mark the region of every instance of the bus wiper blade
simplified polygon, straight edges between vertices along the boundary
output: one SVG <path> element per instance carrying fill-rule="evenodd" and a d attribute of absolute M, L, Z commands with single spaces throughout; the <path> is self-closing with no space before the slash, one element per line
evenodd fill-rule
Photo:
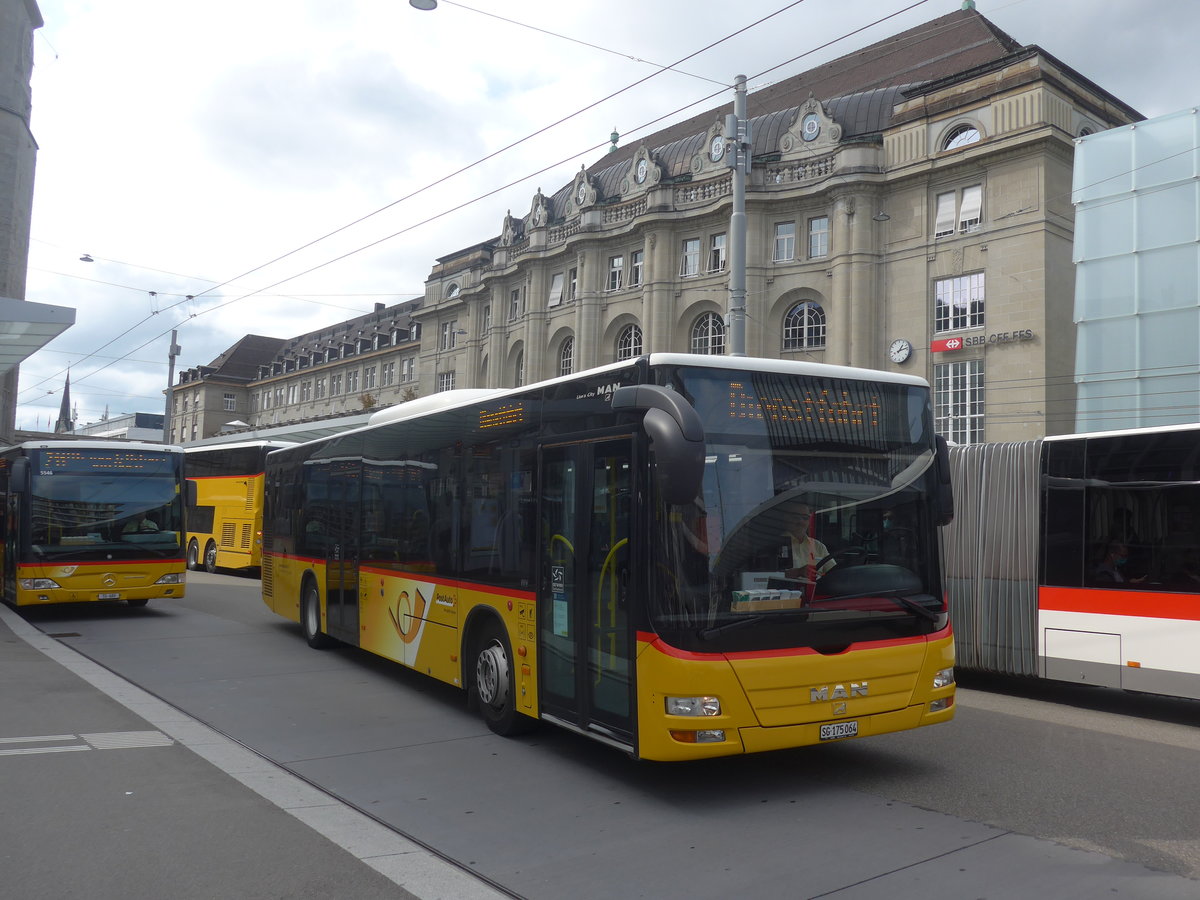
<path fill-rule="evenodd" d="M 932 622 L 937 622 L 941 615 L 930 610 L 923 605 L 914 601 L 901 590 L 887 591 L 853 594 L 829 597 L 821 597 L 817 602 L 840 601 L 879 597 L 892 600 L 901 606 L 923 617 Z"/>
<path fill-rule="evenodd" d="M 708 641 L 719 635 L 742 627 L 746 625 L 761 621 L 765 618 L 760 614 L 758 615 L 748 615 L 724 624 L 699 630 L 698 635 L 703 641 Z"/>

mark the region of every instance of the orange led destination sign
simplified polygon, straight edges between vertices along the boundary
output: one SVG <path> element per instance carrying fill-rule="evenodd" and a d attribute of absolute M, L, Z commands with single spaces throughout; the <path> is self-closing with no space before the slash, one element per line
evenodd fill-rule
<path fill-rule="evenodd" d="M 748 421 L 758 420 L 778 424 L 806 424 L 852 426 L 879 428 L 882 407 L 877 396 L 872 393 L 855 399 L 850 392 L 825 389 L 799 389 L 793 396 L 775 396 L 757 393 L 740 382 L 731 382 L 729 394 L 729 413 L 731 418 Z"/>

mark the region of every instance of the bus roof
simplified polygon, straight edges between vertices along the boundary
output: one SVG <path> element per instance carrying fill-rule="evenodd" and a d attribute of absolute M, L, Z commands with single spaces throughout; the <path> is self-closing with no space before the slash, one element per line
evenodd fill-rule
<path fill-rule="evenodd" d="M 73 440 L 51 440 L 32 440 L 0 449 L 0 453 L 19 448 L 24 450 L 37 449 L 101 449 L 110 450 L 129 449 L 143 451 L 156 451 L 168 453 L 183 453 L 183 447 L 178 445 L 165 445 L 157 443 L 137 441 Z"/>
<path fill-rule="evenodd" d="M 189 455 L 210 452 L 225 452 L 231 450 L 264 447 L 272 449 L 279 449 L 292 446 L 298 442 L 290 441 L 259 439 L 200 446 L 189 446 L 184 448 L 184 453 Z"/>
<path fill-rule="evenodd" d="M 1189 423 L 1185 424 L 1156 426 L 1149 426 L 1125 429 L 1046 436 L 1044 441 L 1067 441 L 1071 440 L 1107 437 L 1116 437 L 1151 434 L 1194 431 L 1200 428 L 1200 423 Z"/>

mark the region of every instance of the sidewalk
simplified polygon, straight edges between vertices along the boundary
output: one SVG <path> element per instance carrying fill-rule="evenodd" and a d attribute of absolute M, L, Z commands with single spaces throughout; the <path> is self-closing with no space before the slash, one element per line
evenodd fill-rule
<path fill-rule="evenodd" d="M 179 900 L 318 898 L 461 900 L 504 896 L 484 883 L 99 666 L 27 623 L 11 608 L 0 604 L 0 861 L 5 896 L 30 900 L 135 900 L 169 897 Z"/>

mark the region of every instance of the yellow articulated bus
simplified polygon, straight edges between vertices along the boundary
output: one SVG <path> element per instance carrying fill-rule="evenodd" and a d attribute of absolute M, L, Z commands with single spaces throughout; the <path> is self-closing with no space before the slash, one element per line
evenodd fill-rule
<path fill-rule="evenodd" d="M 143 606 L 155 598 L 181 599 L 186 591 L 183 546 L 183 449 L 150 443 L 52 440 L 28 442 L 0 450 L 0 575 L 5 603 L 16 606 L 89 601 L 123 601 L 132 606 Z"/>
<path fill-rule="evenodd" d="M 187 507 L 187 563 L 189 570 L 202 568 L 211 573 L 219 568 L 242 569 L 257 569 L 261 567 L 263 476 L 267 452 L 292 445 L 291 442 L 255 440 L 185 449 L 185 476 L 195 487 L 195 495 Z"/>
<path fill-rule="evenodd" d="M 344 641 L 463 688 L 492 731 L 511 735 L 541 720 L 565 727 L 645 760 L 682 760 L 778 749 L 881 734 L 949 721 L 954 716 L 954 645 L 939 570 L 938 528 L 953 516 L 946 444 L 934 435 L 928 384 L 916 377 L 790 361 L 675 354 L 652 355 L 510 391 L 450 391 L 381 411 L 363 428 L 271 453 L 267 458 L 262 585 L 265 604 L 295 622 L 314 648 Z"/>

